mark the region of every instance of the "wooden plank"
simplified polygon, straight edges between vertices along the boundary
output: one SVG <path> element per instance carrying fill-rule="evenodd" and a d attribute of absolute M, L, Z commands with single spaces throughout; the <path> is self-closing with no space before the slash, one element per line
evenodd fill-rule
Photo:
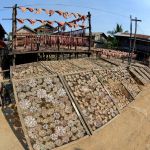
<path fill-rule="evenodd" d="M 101 58 L 101 59 L 113 65 L 118 66 L 120 65 L 109 60 L 102 57 Z"/>
<path fill-rule="evenodd" d="M 135 71 L 145 80 L 148 82 L 149 82 L 149 81 L 148 77 L 141 72 L 140 68 L 134 67 Z"/>
<path fill-rule="evenodd" d="M 52 71 L 51 69 L 50 71 L 50 68 L 46 66 L 45 65 L 42 61 L 40 61 L 40 65 L 46 69 L 46 70 L 52 74 L 57 74 L 57 73 Z"/>
<path fill-rule="evenodd" d="M 149 80 L 150 80 L 150 75 L 144 68 L 140 68 L 141 71 L 146 75 Z"/>
<path fill-rule="evenodd" d="M 150 75 L 150 68 L 146 66 L 144 68 Z"/>
<path fill-rule="evenodd" d="M 56 53 L 60 54 L 64 53 L 65 54 L 78 54 L 76 53 L 85 54 L 90 54 L 92 53 L 86 50 L 68 50 L 60 49 L 60 51 L 53 49 L 54 50 L 50 49 L 47 48 L 46 50 L 43 50 L 39 51 L 41 50 L 37 51 L 23 51 L 19 50 L 12 52 L 9 53 L 9 55 L 13 55 L 16 54 L 17 55 L 24 54 L 39 53 L 43 53 L 56 54 Z"/>
<path fill-rule="evenodd" d="M 142 78 L 141 77 L 134 69 L 130 67 L 129 70 L 138 80 L 138 81 L 144 85 L 146 85 L 148 83 Z"/>
<path fill-rule="evenodd" d="M 17 82 L 28 80 L 33 79 L 38 79 L 47 77 L 47 76 L 47 75 L 43 76 L 40 76 L 27 78 L 19 79 L 12 79 L 12 81 Z M 50 77 L 57 77 L 58 75 L 57 74 L 53 74 L 53 75 L 50 74 L 48 75 Z"/>

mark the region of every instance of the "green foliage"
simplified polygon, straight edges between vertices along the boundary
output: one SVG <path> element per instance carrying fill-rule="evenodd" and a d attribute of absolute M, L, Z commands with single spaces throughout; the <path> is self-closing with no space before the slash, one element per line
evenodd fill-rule
<path fill-rule="evenodd" d="M 118 42 L 115 36 L 113 35 L 119 32 L 123 32 L 123 30 L 122 25 L 117 24 L 115 28 L 111 31 L 106 32 L 110 35 L 112 36 L 109 36 L 106 44 L 105 45 L 106 48 L 117 49 L 118 45 Z"/>

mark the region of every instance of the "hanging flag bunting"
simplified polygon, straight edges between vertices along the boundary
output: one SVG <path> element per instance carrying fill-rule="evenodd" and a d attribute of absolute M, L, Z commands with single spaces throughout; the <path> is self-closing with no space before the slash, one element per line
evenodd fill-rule
<path fill-rule="evenodd" d="M 23 19 L 17 19 L 18 22 L 22 24 L 23 24 L 25 20 Z"/>
<path fill-rule="evenodd" d="M 80 26 L 83 30 L 85 27 L 85 25 L 79 25 L 79 28 Z"/>
<path fill-rule="evenodd" d="M 47 15 L 48 14 L 49 16 L 49 10 L 46 9 L 45 11 Z"/>
<path fill-rule="evenodd" d="M 74 28 L 78 28 L 80 26 L 78 24 L 74 24 Z"/>
<path fill-rule="evenodd" d="M 68 12 L 64 12 L 63 15 L 63 16 L 66 20 L 68 17 Z"/>
<path fill-rule="evenodd" d="M 26 12 L 26 10 L 29 10 L 31 12 L 35 12 L 35 14 L 41 14 L 42 10 L 43 11 L 47 12 L 45 13 L 51 16 L 55 13 L 55 12 L 61 16 L 62 16 L 66 19 L 69 17 L 75 16 L 73 17 L 77 18 L 81 18 L 81 16 L 84 20 L 86 18 L 82 17 L 84 16 L 79 13 L 75 13 L 65 12 L 61 10 L 55 10 L 57 11 L 45 9 L 39 8 L 24 7 L 21 6 L 19 7 L 17 7 L 23 11 L 21 12 Z"/>
<path fill-rule="evenodd" d="M 66 30 L 66 26 L 65 25 L 61 27 L 61 30 L 64 31 Z"/>
<path fill-rule="evenodd" d="M 77 13 L 79 17 L 82 17 L 82 15 L 78 13 Z"/>
<path fill-rule="evenodd" d="M 88 16 L 81 16 L 81 19 L 85 21 L 87 17 Z"/>
<path fill-rule="evenodd" d="M 65 23 L 69 26 L 68 27 L 72 28 L 73 27 L 73 23 L 69 22 L 71 23 Z"/>
<path fill-rule="evenodd" d="M 25 19 L 28 21 L 33 25 L 36 23 L 36 20 L 29 19 Z"/>
<path fill-rule="evenodd" d="M 79 17 L 77 13 L 72 13 L 72 15 L 76 18 L 78 18 Z"/>
<path fill-rule="evenodd" d="M 26 10 L 26 7 L 19 7 L 19 10 L 20 8 L 22 12 L 26 12 L 27 8 Z"/>
<path fill-rule="evenodd" d="M 37 14 L 41 14 L 42 10 L 41 8 L 37 9 L 34 9 L 37 11 L 35 13 Z"/>
<path fill-rule="evenodd" d="M 43 24 L 47 21 L 44 20 L 35 20 Z"/>
<path fill-rule="evenodd" d="M 72 13 L 68 12 L 68 17 L 72 17 Z"/>
<path fill-rule="evenodd" d="M 63 16 L 63 13 L 65 12 L 58 10 L 54 12 L 58 13 L 60 16 Z"/>
<path fill-rule="evenodd" d="M 53 25 L 55 23 L 52 21 L 47 21 L 48 24 Z"/>
<path fill-rule="evenodd" d="M 31 12 L 35 11 L 34 10 L 34 8 L 25 8 L 27 9 Z"/>
<path fill-rule="evenodd" d="M 59 22 L 55 21 L 58 25 L 59 26 L 64 26 L 65 24 L 65 22 Z"/>
<path fill-rule="evenodd" d="M 49 15 L 51 16 L 56 12 L 54 10 L 49 10 Z"/>
<path fill-rule="evenodd" d="M 30 19 L 21 19 L 17 18 L 17 21 L 22 24 L 23 24 L 25 20 L 26 20 L 31 24 L 33 25 L 37 22 L 43 23 L 41 24 L 47 23 L 52 26 L 54 23 L 54 22 L 57 23 L 57 24 L 60 28 L 61 26 L 64 31 L 65 27 L 64 26 L 66 25 L 71 28 L 79 28 L 77 27 L 85 28 L 84 22 L 82 22 L 82 25 L 79 25 L 75 22 L 79 19 L 75 20 L 74 20 L 70 22 L 63 22 L 51 21 L 45 20 L 35 19 L 37 20 Z"/>

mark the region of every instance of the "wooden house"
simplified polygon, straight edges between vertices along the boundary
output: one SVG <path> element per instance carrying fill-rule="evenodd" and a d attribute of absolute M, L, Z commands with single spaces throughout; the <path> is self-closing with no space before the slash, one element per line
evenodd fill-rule
<path fill-rule="evenodd" d="M 93 44 L 91 44 L 95 47 L 93 48 L 103 48 L 105 43 L 107 42 L 107 35 L 105 33 L 101 32 L 93 32 L 92 34 L 92 38 Z M 86 33 L 86 36 L 88 36 L 88 33 Z"/>
<path fill-rule="evenodd" d="M 140 60 L 147 60 L 150 55 L 150 36 L 148 35 L 137 34 L 136 37 L 136 46 L 135 51 L 137 54 L 137 59 Z M 130 48 L 130 35 L 129 33 L 117 33 L 113 36 L 115 36 L 118 42 L 118 49 L 122 50 L 127 51 L 129 52 Z M 132 46 L 131 48 L 133 48 L 134 37 L 134 33 L 131 38 L 132 42 Z"/>
<path fill-rule="evenodd" d="M 44 24 L 34 29 L 34 31 L 38 34 L 50 34 L 54 32 L 55 30 L 56 32 L 56 28 L 55 28 L 47 23 L 45 24 Z"/>
<path fill-rule="evenodd" d="M 17 30 L 16 35 L 17 33 L 17 41 L 16 46 L 24 46 L 25 38 L 26 35 L 32 35 L 33 33 L 33 35 L 37 33 L 32 29 L 29 27 L 25 25 L 23 26 Z"/>

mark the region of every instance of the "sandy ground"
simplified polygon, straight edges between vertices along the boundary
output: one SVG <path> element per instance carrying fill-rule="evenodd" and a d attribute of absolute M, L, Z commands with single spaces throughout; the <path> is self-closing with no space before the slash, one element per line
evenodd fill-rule
<path fill-rule="evenodd" d="M 150 150 L 150 85 L 147 87 L 137 96 L 136 101 L 133 102 L 120 113 L 122 114 L 119 115 L 109 123 L 91 136 L 86 138 L 87 139 L 82 139 L 76 142 L 60 148 L 62 150 Z M 1 111 L 0 112 L 0 150 L 23 150 L 22 146 L 21 145 L 11 130 L 4 117 Z"/>
<path fill-rule="evenodd" d="M 0 109 L 0 150 L 24 150 L 22 146 L 19 142 L 15 135 L 11 129 L 6 119 L 5 118 L 5 117 L 2 111 Z"/>

